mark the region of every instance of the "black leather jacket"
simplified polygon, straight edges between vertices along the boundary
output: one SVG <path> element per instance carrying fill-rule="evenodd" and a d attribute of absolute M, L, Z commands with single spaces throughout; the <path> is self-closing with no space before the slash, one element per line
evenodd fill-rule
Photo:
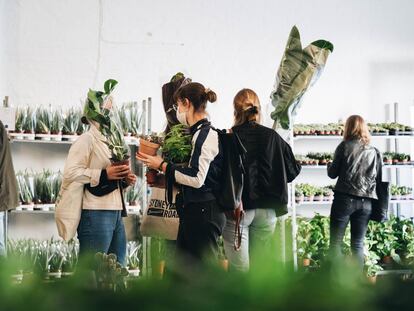
<path fill-rule="evenodd" d="M 338 178 L 334 191 L 361 197 L 377 199 L 376 188 L 378 172 L 382 169 L 382 161 L 380 152 L 375 148 L 369 145 L 365 145 L 356 139 L 355 140 L 343 141 L 336 149 L 333 162 L 328 165 L 328 176 L 333 179 L 337 177 Z"/>

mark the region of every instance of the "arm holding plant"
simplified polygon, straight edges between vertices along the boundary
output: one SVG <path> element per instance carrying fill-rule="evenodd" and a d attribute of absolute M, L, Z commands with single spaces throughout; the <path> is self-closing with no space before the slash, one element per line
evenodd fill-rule
<path fill-rule="evenodd" d="M 336 148 L 333 160 L 332 162 L 329 162 L 327 167 L 328 169 L 328 176 L 333 179 L 334 179 L 339 176 L 340 169 L 342 162 L 343 155 L 344 149 L 344 142 L 340 142 L 342 143 Z"/>

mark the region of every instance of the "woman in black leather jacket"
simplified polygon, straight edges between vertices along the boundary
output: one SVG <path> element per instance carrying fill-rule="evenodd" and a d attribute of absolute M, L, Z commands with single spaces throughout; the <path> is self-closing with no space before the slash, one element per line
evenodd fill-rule
<path fill-rule="evenodd" d="M 335 151 L 333 162 L 328 165 L 328 176 L 333 179 L 339 177 L 334 190 L 335 194 L 331 210 L 330 221 L 330 250 L 331 256 L 336 257 L 341 254 L 341 247 L 346 228 L 349 222 L 351 223 L 351 250 L 359 265 L 363 266 L 364 258 L 364 239 L 371 213 L 372 206 L 370 201 L 377 199 L 376 188 L 377 181 L 382 165 L 381 155 L 377 149 L 370 145 L 370 136 L 368 128 L 363 118 L 357 115 L 352 115 L 347 120 L 345 125 L 344 138 Z"/>

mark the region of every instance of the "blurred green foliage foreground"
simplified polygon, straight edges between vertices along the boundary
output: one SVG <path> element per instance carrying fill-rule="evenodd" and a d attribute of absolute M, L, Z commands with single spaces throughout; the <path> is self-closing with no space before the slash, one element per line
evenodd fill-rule
<path fill-rule="evenodd" d="M 137 278 L 131 279 L 126 276 L 125 270 L 116 265 L 116 260 L 110 255 L 97 254 L 88 258 L 80 259 L 75 274 L 69 277 L 47 281 L 41 273 L 32 272 L 24 277 L 21 283 L 14 282 L 12 276 L 16 269 L 16 262 L 9 259 L 2 259 L 0 263 L 0 310 L 32 310 L 78 310 L 240 310 L 399 310 L 412 310 L 414 287 L 414 282 L 408 279 L 389 277 L 379 279 L 375 284 L 370 283 L 365 275 L 347 261 L 324 265 L 318 270 L 300 269 L 297 273 L 263 257 L 263 261 L 248 273 L 241 274 L 226 272 L 217 267 L 197 266 L 190 267 L 177 265 L 169 269 L 162 280 L 154 278 Z"/>

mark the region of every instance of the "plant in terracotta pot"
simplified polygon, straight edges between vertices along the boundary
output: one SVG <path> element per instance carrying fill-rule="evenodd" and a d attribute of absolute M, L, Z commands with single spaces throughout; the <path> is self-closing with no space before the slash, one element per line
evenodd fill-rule
<path fill-rule="evenodd" d="M 383 163 L 389 165 L 391 165 L 393 162 L 394 153 L 390 152 L 384 152 L 383 155 Z"/>
<path fill-rule="evenodd" d="M 163 141 L 163 138 L 159 135 L 155 133 L 150 133 L 152 134 L 144 135 L 140 135 L 140 142 L 139 146 L 140 152 L 141 152 L 148 155 L 155 156 L 160 147 Z"/>
<path fill-rule="evenodd" d="M 304 195 L 302 190 L 300 186 L 301 185 L 296 185 L 295 190 L 295 199 L 296 203 L 300 204 L 301 203 L 302 203 L 304 199 Z"/>
<path fill-rule="evenodd" d="M 371 251 L 367 251 L 365 255 L 364 270 L 370 283 L 375 284 L 376 282 L 376 277 L 378 272 L 383 270 L 383 269 L 379 264 L 380 258 L 376 253 Z"/>
<path fill-rule="evenodd" d="M 25 119 L 25 110 L 26 109 L 19 107 L 16 108 L 15 121 L 15 128 L 14 133 L 22 133 L 23 131 L 23 126 Z"/>

